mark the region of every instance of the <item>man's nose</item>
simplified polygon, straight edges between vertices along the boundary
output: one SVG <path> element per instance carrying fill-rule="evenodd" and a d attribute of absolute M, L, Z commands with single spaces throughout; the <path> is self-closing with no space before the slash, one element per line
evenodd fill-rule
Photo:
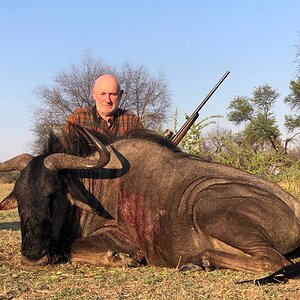
<path fill-rule="evenodd" d="M 111 95 L 110 94 L 106 94 L 105 97 L 105 101 L 106 103 L 110 103 L 111 101 Z"/>

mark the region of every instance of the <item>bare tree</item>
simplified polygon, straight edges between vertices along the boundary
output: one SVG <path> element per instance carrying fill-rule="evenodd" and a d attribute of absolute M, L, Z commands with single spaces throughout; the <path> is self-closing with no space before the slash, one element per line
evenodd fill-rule
<path fill-rule="evenodd" d="M 33 119 L 34 125 L 32 130 L 34 133 L 35 138 L 32 143 L 33 150 L 38 153 L 48 136 L 49 132 L 52 131 L 59 133 L 65 123 L 68 116 L 77 108 L 87 106 L 92 104 L 92 88 L 97 77 L 101 74 L 114 72 L 112 68 L 103 63 L 101 60 L 97 60 L 91 56 L 87 55 L 82 58 L 82 59 L 79 65 L 73 64 L 69 71 L 61 71 L 56 74 L 53 79 L 54 84 L 50 87 L 46 85 L 41 85 L 34 90 L 34 94 L 40 99 L 40 105 L 33 108 Z"/>
<path fill-rule="evenodd" d="M 68 116 L 77 108 L 89 106 L 93 104 L 92 91 L 96 78 L 102 74 L 109 73 L 117 76 L 124 91 L 120 107 L 135 112 L 140 118 L 146 128 L 156 129 L 165 121 L 170 103 L 170 95 L 164 74 L 156 76 L 151 75 L 144 65 L 135 66 L 125 63 L 120 70 L 106 64 L 102 60 L 98 60 L 88 54 L 82 58 L 80 64 L 73 64 L 69 70 L 59 72 L 55 75 L 53 80 L 54 84 L 50 87 L 47 85 L 42 85 L 36 88 L 34 92 L 36 96 L 40 99 L 40 105 L 33 109 L 33 120 L 34 124 L 33 131 L 36 139 L 32 142 L 33 151 L 39 152 L 50 130 L 59 133 L 65 123 Z"/>
<path fill-rule="evenodd" d="M 142 65 L 135 67 L 127 63 L 125 63 L 118 75 L 121 85 L 124 89 L 123 99 L 120 107 L 133 111 L 138 115 L 145 127 L 155 129 L 164 122 L 170 105 L 170 94 L 164 74 L 160 74 L 156 77 L 151 75 L 145 66 Z"/>

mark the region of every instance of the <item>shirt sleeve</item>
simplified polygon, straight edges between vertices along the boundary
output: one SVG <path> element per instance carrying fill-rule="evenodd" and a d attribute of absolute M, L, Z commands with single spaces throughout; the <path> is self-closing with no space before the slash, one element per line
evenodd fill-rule
<path fill-rule="evenodd" d="M 78 124 L 79 122 L 78 113 L 75 111 L 69 116 L 62 130 L 59 138 L 62 144 L 62 145 L 66 147 L 68 144 L 68 136 L 71 134 L 73 126 L 71 125 Z"/>
<path fill-rule="evenodd" d="M 138 116 L 134 115 L 133 116 L 133 122 L 132 122 L 134 129 L 144 129 L 144 127 Z"/>
<path fill-rule="evenodd" d="M 70 124 L 77 124 L 78 122 L 77 113 L 75 112 L 76 113 L 72 113 L 68 118 L 66 122 L 62 131 L 63 134 L 69 134 L 70 132 L 70 126 L 73 126 Z"/>

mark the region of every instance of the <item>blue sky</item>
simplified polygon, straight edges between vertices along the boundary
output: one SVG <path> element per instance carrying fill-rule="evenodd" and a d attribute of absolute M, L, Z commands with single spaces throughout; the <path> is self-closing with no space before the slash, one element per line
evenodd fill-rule
<path fill-rule="evenodd" d="M 267 83 L 273 88 L 277 89 L 281 96 L 275 109 L 280 127 L 284 122 L 284 114 L 290 111 L 283 102 L 283 98 L 289 93 L 289 83 L 296 75 L 295 55 L 296 51 L 295 46 L 300 44 L 300 0 L 267 0 L 237 1 L 205 0 L 166 1 L 162 0 L 142 1 L 117 0 L 51 1 L 1 1 L 0 18 L 0 89 L 1 93 L 0 144 L 0 162 L 23 152 L 30 152 L 29 142 L 32 138 L 32 107 L 40 103 L 32 91 L 41 84 L 51 86 L 53 77 L 58 71 L 69 69 L 72 64 L 78 63 L 87 52 L 107 63 L 117 66 L 126 61 L 133 64 L 145 64 L 153 75 L 161 71 L 165 73 L 172 95 L 173 110 L 177 107 L 182 115 L 191 113 L 223 74 L 229 69 L 231 74 L 201 111 L 200 119 L 216 114 L 226 115 L 229 102 L 237 95 L 250 96 L 254 88 Z M 224 119 L 220 126 L 231 126 Z"/>

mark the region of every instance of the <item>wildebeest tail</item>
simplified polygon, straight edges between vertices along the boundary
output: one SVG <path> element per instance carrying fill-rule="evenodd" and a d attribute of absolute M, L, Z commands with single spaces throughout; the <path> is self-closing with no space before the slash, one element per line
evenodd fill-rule
<path fill-rule="evenodd" d="M 284 267 L 268 276 L 260 279 L 255 280 L 255 284 L 260 285 L 262 285 L 272 283 L 286 283 L 289 279 L 293 279 L 299 277 L 300 279 L 300 262 L 299 262 Z"/>
<path fill-rule="evenodd" d="M 289 279 L 300 278 L 300 262 L 298 262 L 286 266 L 271 274 L 269 276 L 254 280 L 254 283 L 257 285 L 275 284 L 282 283 L 280 284 L 286 283 Z M 238 283 L 248 283 L 253 282 L 252 280 L 249 280 L 240 282 Z"/>

